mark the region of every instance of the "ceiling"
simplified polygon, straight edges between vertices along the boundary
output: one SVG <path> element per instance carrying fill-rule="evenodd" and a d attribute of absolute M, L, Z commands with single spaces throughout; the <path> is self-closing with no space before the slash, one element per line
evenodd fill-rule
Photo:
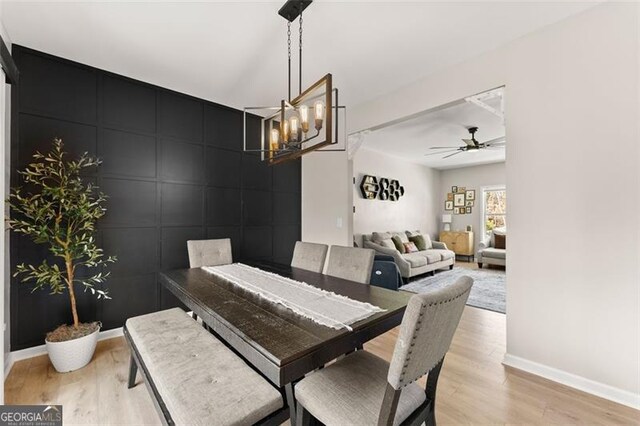
<path fill-rule="evenodd" d="M 505 137 L 505 128 L 500 117 L 476 105 L 463 100 L 450 107 L 423 114 L 414 118 L 373 131 L 365 135 L 362 148 L 376 151 L 408 161 L 439 169 L 446 169 L 501 162 L 505 161 L 505 148 L 496 148 L 465 152 L 456 155 L 446 159 L 442 158 L 452 152 L 426 156 L 424 154 L 445 151 L 429 149 L 436 146 L 455 147 L 465 146 L 462 138 L 470 138 L 467 128 L 475 126 L 479 128 L 475 136 L 479 142 L 487 142 L 494 139 Z M 495 108 L 499 106 L 500 98 L 495 98 L 485 103 Z"/>
<path fill-rule="evenodd" d="M 274 105 L 286 94 L 286 21 L 276 13 L 284 1 L 186 2 L 44 1 L 6 1 L 2 3 L 3 22 L 13 42 L 28 47 L 206 99 L 236 107 Z M 497 47 L 530 32 L 593 6 L 594 2 L 432 2 L 330 1 L 316 0 L 304 15 L 304 84 L 310 84 L 330 71 L 340 91 L 341 104 L 350 107 L 394 90 L 429 74 Z M 297 24 L 294 24 L 294 56 L 297 49 Z"/>

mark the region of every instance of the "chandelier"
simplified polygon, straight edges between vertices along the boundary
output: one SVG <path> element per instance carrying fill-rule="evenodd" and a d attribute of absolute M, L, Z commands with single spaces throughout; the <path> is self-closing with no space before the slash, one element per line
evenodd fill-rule
<path fill-rule="evenodd" d="M 288 87 L 288 99 L 282 99 L 279 105 L 268 107 L 244 107 L 244 152 L 259 152 L 262 160 L 272 165 L 294 160 L 307 153 L 323 148 L 322 151 L 344 151 L 344 148 L 332 150 L 338 143 L 338 127 L 339 115 L 346 115 L 345 107 L 338 105 L 338 89 L 333 86 L 332 75 L 329 73 L 303 91 L 302 86 L 302 46 L 303 23 L 302 13 L 314 0 L 288 0 L 277 13 L 287 20 Z M 299 81 L 298 95 L 292 99 L 291 90 L 291 25 L 297 18 L 299 22 L 299 46 L 298 61 Z"/>

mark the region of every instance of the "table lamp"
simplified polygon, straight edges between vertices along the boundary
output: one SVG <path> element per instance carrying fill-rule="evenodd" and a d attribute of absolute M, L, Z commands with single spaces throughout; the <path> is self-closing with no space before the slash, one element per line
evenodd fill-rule
<path fill-rule="evenodd" d="M 452 215 L 448 214 L 443 214 L 442 217 L 442 221 L 444 225 L 444 230 L 446 231 L 450 231 L 450 225 L 452 221 Z"/>

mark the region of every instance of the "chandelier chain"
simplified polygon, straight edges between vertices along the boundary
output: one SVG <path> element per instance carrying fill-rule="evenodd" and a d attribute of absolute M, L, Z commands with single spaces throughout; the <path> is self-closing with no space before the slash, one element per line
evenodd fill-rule
<path fill-rule="evenodd" d="M 300 10 L 301 10 L 299 18 L 299 94 L 303 93 L 302 92 L 302 60 L 303 38 L 303 19 L 302 8 L 303 4 L 301 0 L 300 6 Z"/>
<path fill-rule="evenodd" d="M 288 60 L 288 100 L 292 99 L 291 98 L 291 22 L 287 20 L 287 38 Z"/>

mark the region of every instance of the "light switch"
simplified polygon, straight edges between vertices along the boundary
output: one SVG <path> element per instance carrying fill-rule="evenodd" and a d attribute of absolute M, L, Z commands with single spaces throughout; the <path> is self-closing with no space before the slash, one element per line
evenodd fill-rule
<path fill-rule="evenodd" d="M 343 221 L 342 217 L 338 217 L 337 220 L 336 224 L 337 228 L 342 228 L 343 222 Z"/>

